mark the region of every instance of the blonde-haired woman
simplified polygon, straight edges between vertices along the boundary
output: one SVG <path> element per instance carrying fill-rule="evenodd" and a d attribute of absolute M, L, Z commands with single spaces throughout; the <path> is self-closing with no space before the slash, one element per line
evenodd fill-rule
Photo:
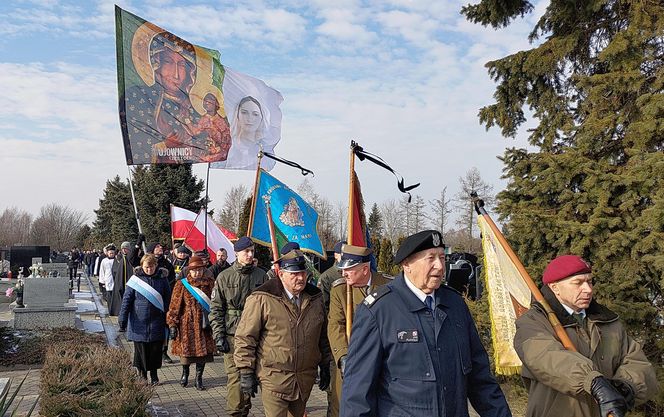
<path fill-rule="evenodd" d="M 134 342 L 134 353 L 133 366 L 137 368 L 143 378 L 147 380 L 147 374 L 149 370 L 151 384 L 158 385 L 159 381 L 156 370 L 162 366 L 162 348 L 165 338 L 166 314 L 168 310 L 171 294 L 168 282 L 168 270 L 157 267 L 157 258 L 152 254 L 146 254 L 141 260 L 140 266 L 134 268 L 134 273 L 127 282 L 118 319 L 118 324 L 121 332 L 127 331 L 127 339 Z"/>

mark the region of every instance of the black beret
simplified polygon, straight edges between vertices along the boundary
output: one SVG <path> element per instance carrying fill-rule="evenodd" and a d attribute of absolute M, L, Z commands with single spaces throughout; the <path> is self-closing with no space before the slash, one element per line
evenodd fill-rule
<path fill-rule="evenodd" d="M 239 252 L 248 248 L 252 246 L 254 246 L 254 242 L 248 237 L 245 236 L 240 238 L 234 243 L 234 250 L 235 252 Z"/>
<path fill-rule="evenodd" d="M 183 254 L 191 255 L 191 252 L 186 246 L 182 245 L 181 246 L 177 248 L 177 253 L 185 253 Z"/>
<path fill-rule="evenodd" d="M 275 261 L 279 266 L 280 269 L 289 272 L 300 272 L 306 270 L 306 260 L 303 252 L 299 250 L 292 250 Z"/>
<path fill-rule="evenodd" d="M 300 250 L 300 246 L 298 243 L 294 242 L 288 242 L 281 248 L 280 253 L 280 255 L 284 255 L 288 253 L 293 250 Z"/>
<path fill-rule="evenodd" d="M 146 253 L 154 253 L 154 249 L 157 248 L 155 247 L 161 244 L 157 242 L 152 242 L 146 245 Z"/>
<path fill-rule="evenodd" d="M 407 237 L 398 249 L 394 258 L 394 264 L 400 264 L 405 259 L 412 254 L 425 250 L 438 247 L 445 248 L 441 233 L 435 230 L 426 230 Z"/>
<path fill-rule="evenodd" d="M 341 250 L 341 258 L 336 267 L 340 269 L 345 269 L 353 267 L 359 264 L 371 261 L 371 254 L 373 253 L 372 249 L 365 247 L 356 246 L 344 244 Z"/>

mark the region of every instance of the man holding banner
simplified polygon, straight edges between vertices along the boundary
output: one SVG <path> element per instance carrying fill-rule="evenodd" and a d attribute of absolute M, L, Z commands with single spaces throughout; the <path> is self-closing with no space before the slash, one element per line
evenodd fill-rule
<path fill-rule="evenodd" d="M 567 350 L 559 340 L 540 302 L 534 302 L 529 310 L 516 321 L 517 330 L 514 340 L 514 347 L 523 363 L 522 374 L 529 392 L 526 416 L 531 417 L 563 416 L 588 417 L 623 417 L 627 410 L 652 398 L 658 389 L 654 369 L 645 356 L 639 343 L 630 337 L 616 314 L 593 300 L 592 270 L 586 261 L 576 255 L 563 255 L 550 262 L 544 272 L 541 292 L 562 325 L 578 352 Z"/>
<path fill-rule="evenodd" d="M 334 360 L 334 373 L 332 381 L 332 394 L 328 397 L 329 405 L 329 417 L 337 417 L 339 413 L 339 402 L 341 398 L 342 381 L 348 350 L 348 342 L 346 334 L 346 304 L 349 287 L 352 292 L 351 298 L 353 306 L 360 304 L 365 297 L 381 286 L 389 283 L 391 279 L 377 272 L 371 271 L 370 265 L 372 252 L 370 248 L 341 244 L 339 262 L 334 266 L 342 273 L 343 277 L 334 281 L 331 285 L 327 331 Z"/>

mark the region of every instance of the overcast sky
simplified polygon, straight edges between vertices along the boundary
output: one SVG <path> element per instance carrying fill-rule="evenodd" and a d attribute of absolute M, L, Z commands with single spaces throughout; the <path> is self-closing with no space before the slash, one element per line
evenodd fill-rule
<path fill-rule="evenodd" d="M 466 1 L 400 0 L 385 1 L 325 0 L 239 1 L 117 1 L 118 6 L 156 24 L 193 43 L 221 51 L 222 64 L 261 79 L 284 95 L 282 139 L 275 149 L 276 154 L 298 162 L 316 172 L 312 182 L 316 190 L 334 203 L 347 200 L 349 140 L 354 139 L 367 150 L 381 156 L 404 176 L 407 184 L 421 182 L 415 193 L 432 200 L 446 185 L 450 196 L 458 191 L 458 179 L 472 167 L 478 167 L 484 180 L 494 185 L 496 193 L 505 186 L 499 159 L 506 147 L 526 147 L 525 128 L 516 139 L 503 139 L 496 128 L 486 132 L 477 120 L 478 108 L 491 103 L 495 86 L 483 66 L 486 62 L 529 47 L 527 35 L 549 2 L 536 2 L 535 12 L 499 31 L 468 23 L 458 11 Z M 127 173 L 118 116 L 114 13 L 114 1 L 13 0 L 0 2 L 0 174 L 0 212 L 12 205 L 36 215 L 42 205 L 56 202 L 84 212 L 92 220 L 107 179 Z M 367 204 L 401 197 L 390 174 L 367 161 L 355 164 Z M 253 187 L 254 171 L 212 170 L 210 176 L 211 208 L 220 208 L 226 191 L 235 183 Z M 303 180 L 298 170 L 278 165 L 271 173 L 294 188 Z M 193 167 L 199 178 L 205 178 L 205 164 Z"/>

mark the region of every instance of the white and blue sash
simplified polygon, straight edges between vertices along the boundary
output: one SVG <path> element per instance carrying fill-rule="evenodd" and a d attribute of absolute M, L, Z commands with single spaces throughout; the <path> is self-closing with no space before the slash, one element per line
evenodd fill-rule
<path fill-rule="evenodd" d="M 154 288 L 144 281 L 133 275 L 127 282 L 127 286 L 133 289 L 138 292 L 142 295 L 151 303 L 157 308 L 163 312 L 165 312 L 163 299 L 160 293 L 154 289 Z"/>
<path fill-rule="evenodd" d="M 181 281 L 183 285 L 189 292 L 198 302 L 204 310 L 208 313 L 210 312 L 210 306 L 211 300 L 201 289 L 194 287 L 189 283 L 185 276 Z"/>

